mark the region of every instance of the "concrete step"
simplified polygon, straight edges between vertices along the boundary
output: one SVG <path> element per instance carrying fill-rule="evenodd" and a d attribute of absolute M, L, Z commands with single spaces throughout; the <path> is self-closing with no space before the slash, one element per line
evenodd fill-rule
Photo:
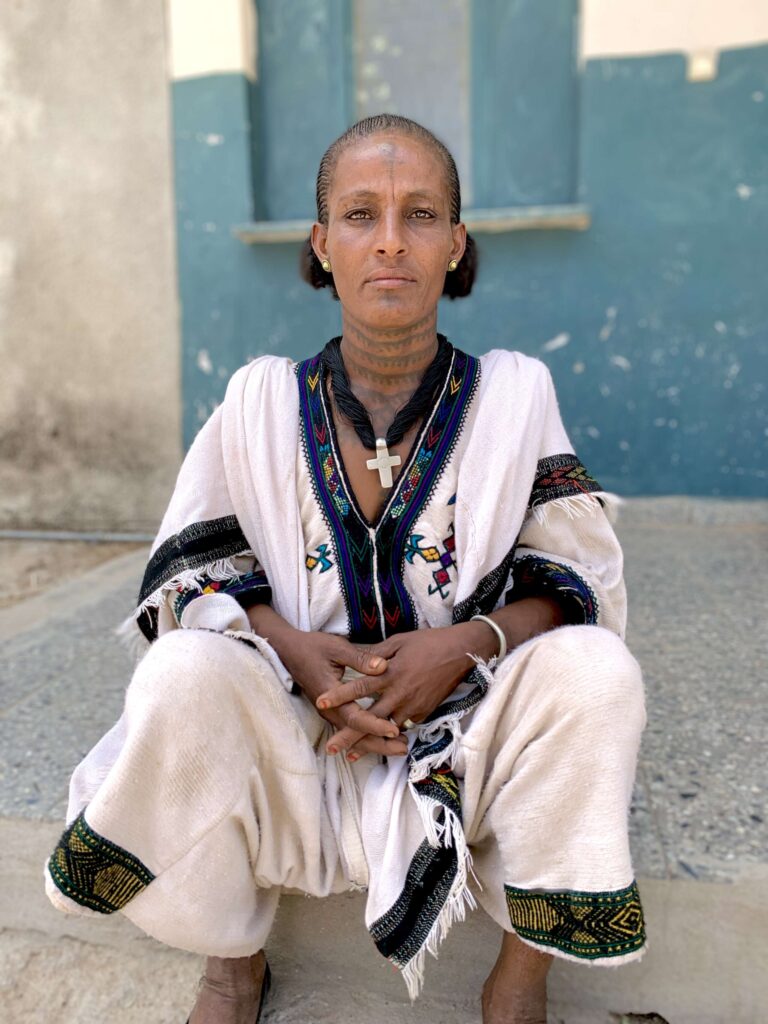
<path fill-rule="evenodd" d="M 165 947 L 146 937 L 119 915 L 98 920 L 70 917 L 53 910 L 42 890 L 42 866 L 60 834 L 60 824 L 4 818 L 0 823 L 0 891 L 4 893 L 0 915 L 0 1002 L 3 1024 L 101 1024 L 105 1019 L 115 1024 L 182 1023 L 193 1004 L 202 958 Z M 639 881 L 652 942 L 643 961 L 615 970 L 556 961 L 550 980 L 551 1021 L 563 1024 L 610 1024 L 609 1011 L 659 1012 L 672 1024 L 754 1024 L 764 1020 L 768 988 L 764 962 L 768 939 L 768 869 L 759 867 L 746 872 L 742 880 L 725 883 L 647 879 Z M 497 952 L 499 934 L 494 924 L 479 910 L 453 929 L 436 960 L 429 959 L 423 996 L 411 1006 L 400 975 L 377 953 L 364 925 L 364 894 L 352 893 L 321 900 L 284 895 L 268 949 L 276 984 L 264 1024 L 360 1024 L 409 1024 L 415 1020 L 447 1024 L 480 1024 L 479 992 Z"/>

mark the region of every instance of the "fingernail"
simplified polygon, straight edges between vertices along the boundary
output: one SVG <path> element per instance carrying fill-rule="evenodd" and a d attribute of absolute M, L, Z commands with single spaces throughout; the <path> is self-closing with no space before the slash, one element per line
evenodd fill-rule
<path fill-rule="evenodd" d="M 318 709 L 324 710 L 329 708 L 330 705 L 328 700 L 318 700 L 317 705 Z"/>
<path fill-rule="evenodd" d="M 372 657 L 369 661 L 369 666 L 372 670 L 376 670 L 384 665 L 384 660 L 378 656 L 376 657 Z"/>
<path fill-rule="evenodd" d="M 353 752 L 347 755 L 347 759 L 351 762 L 355 762 L 359 759 L 360 755 L 357 753 Z"/>
<path fill-rule="evenodd" d="M 338 752 L 338 748 L 334 746 L 329 746 L 327 749 L 328 753 L 332 755 L 336 755 Z"/>

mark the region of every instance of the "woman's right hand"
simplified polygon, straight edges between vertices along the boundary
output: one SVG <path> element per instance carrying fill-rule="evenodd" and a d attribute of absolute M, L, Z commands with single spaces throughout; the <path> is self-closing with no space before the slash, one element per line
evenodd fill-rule
<path fill-rule="evenodd" d="M 347 667 L 366 675 L 375 677 L 386 670 L 387 660 L 371 653 L 365 647 L 356 647 L 345 638 L 332 634 L 297 630 L 268 605 L 256 605 L 248 609 L 248 617 L 254 630 L 269 642 L 292 677 L 315 708 L 317 697 L 340 682 Z M 357 736 L 350 759 L 356 760 L 355 754 L 374 753 L 390 756 L 404 756 L 407 752 L 407 739 L 389 719 L 379 717 L 361 707 L 354 699 L 338 707 L 317 712 L 337 730 L 343 728 L 352 729 Z M 327 750 L 331 755 L 339 752 L 329 746 Z"/>

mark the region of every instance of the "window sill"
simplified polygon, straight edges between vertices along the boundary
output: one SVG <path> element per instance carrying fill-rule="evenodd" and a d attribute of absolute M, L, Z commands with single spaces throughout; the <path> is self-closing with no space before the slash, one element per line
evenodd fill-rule
<path fill-rule="evenodd" d="M 586 230 L 590 227 L 591 219 L 588 207 L 580 204 L 534 206 L 467 210 L 462 219 L 472 234 L 492 234 L 523 230 Z M 245 244 L 270 244 L 303 241 L 309 236 L 313 220 L 278 220 L 253 222 L 235 226 L 232 230 L 233 235 Z"/>

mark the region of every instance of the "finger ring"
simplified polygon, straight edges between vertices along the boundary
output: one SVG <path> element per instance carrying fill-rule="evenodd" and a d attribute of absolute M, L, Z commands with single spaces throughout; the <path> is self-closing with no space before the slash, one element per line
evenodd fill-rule
<path fill-rule="evenodd" d="M 403 727 L 406 729 L 411 729 L 416 728 L 417 724 L 409 718 L 403 722 Z"/>

